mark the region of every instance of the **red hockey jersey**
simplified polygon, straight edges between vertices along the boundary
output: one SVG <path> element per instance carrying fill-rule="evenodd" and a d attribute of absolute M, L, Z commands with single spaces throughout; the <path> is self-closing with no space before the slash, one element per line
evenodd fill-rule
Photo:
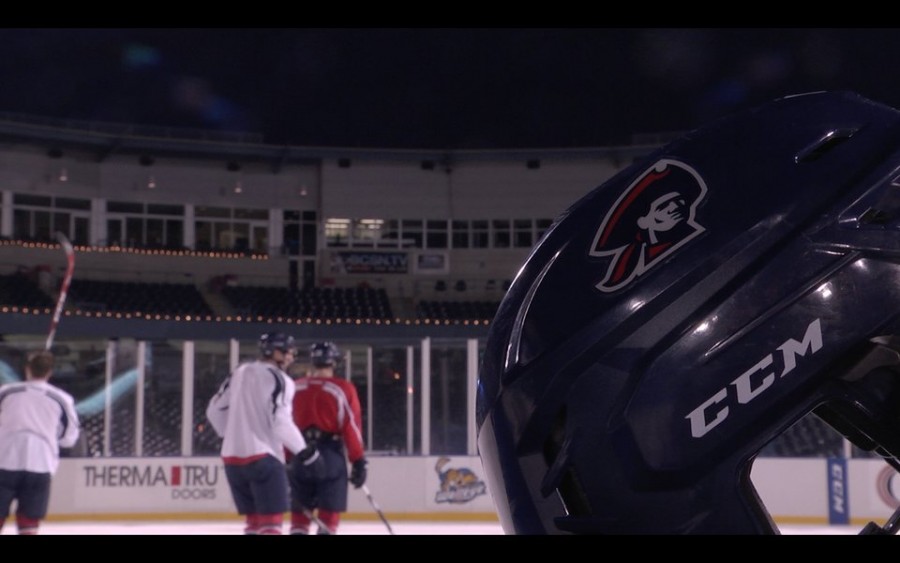
<path fill-rule="evenodd" d="M 351 463 L 364 456 L 364 444 L 362 433 L 361 406 L 355 385 L 346 379 L 335 377 L 302 377 L 295 380 L 296 390 L 293 402 L 293 418 L 298 427 L 302 430 L 314 425 L 324 432 L 337 435 L 344 441 L 348 458 Z"/>

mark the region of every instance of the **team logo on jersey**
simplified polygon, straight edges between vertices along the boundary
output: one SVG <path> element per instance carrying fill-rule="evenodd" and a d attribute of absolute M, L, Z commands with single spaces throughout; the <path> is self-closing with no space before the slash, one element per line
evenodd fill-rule
<path fill-rule="evenodd" d="M 705 196 L 707 189 L 705 183 L 696 171 L 684 163 L 669 159 L 662 159 L 647 170 L 622 193 L 605 217 L 595 236 L 589 256 L 610 259 L 605 276 L 595 287 L 603 292 L 613 292 L 626 286 L 705 230 L 695 219 L 696 208 Z"/>

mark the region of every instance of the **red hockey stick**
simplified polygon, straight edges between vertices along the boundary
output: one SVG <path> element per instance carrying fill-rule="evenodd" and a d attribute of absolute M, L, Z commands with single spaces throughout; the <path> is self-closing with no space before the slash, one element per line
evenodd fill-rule
<path fill-rule="evenodd" d="M 56 236 L 66 256 L 67 262 L 66 272 L 61 284 L 58 298 L 51 322 L 50 328 L 45 347 L 46 350 L 50 350 L 55 336 L 56 331 L 65 302 L 69 286 L 73 276 L 75 261 L 74 249 L 71 243 L 63 232 L 57 232 Z"/>

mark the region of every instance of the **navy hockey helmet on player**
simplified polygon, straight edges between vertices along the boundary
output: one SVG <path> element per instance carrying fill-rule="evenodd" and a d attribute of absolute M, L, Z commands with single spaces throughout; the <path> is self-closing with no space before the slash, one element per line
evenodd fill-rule
<path fill-rule="evenodd" d="M 316 367 L 327 367 L 334 366 L 340 360 L 341 356 L 340 351 L 336 345 L 332 342 L 317 342 L 310 346 L 309 352 L 311 363 Z"/>
<path fill-rule="evenodd" d="M 477 419 L 479 452 L 504 531 L 522 534 L 583 533 L 606 534 L 772 534 L 780 532 L 750 480 L 751 465 L 761 449 L 811 412 L 861 449 L 878 452 L 896 470 L 900 465 L 900 112 L 852 93 L 830 92 L 787 97 L 696 129 L 622 171 L 572 205 L 535 246 L 500 305 L 489 332 L 478 382 Z"/>
<path fill-rule="evenodd" d="M 276 350 L 284 352 L 295 352 L 296 348 L 295 339 L 291 336 L 285 334 L 281 332 L 271 332 L 260 335 L 259 346 L 260 354 L 264 357 L 269 358 Z"/>

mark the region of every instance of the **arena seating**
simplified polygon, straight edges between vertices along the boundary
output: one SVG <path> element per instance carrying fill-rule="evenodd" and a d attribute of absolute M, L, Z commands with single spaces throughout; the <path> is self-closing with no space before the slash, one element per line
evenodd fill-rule
<path fill-rule="evenodd" d="M 365 286 L 351 287 L 308 287 L 301 289 L 291 289 L 286 287 L 226 285 L 216 289 L 230 306 L 234 314 L 248 317 L 339 319 L 355 318 L 366 319 L 395 319 L 392 305 L 385 289 Z M 213 316 L 223 313 L 212 308 L 195 285 L 186 283 L 133 282 L 79 279 L 75 278 L 69 288 L 68 308 L 97 313 L 140 313 L 146 315 L 180 315 Z M 415 303 L 415 318 L 450 321 L 476 320 L 487 321 L 492 320 L 500 301 L 482 300 L 426 300 Z M 52 308 L 55 304 L 50 295 L 39 289 L 36 282 L 25 274 L 15 273 L 0 277 L 0 305 Z"/>
<path fill-rule="evenodd" d="M 809 415 L 796 423 L 763 449 L 760 455 L 766 457 L 840 457 L 843 453 L 843 437 L 835 431 L 823 421 L 814 415 Z"/>
<path fill-rule="evenodd" d="M 143 456 L 178 456 L 181 451 L 180 439 L 181 417 L 180 409 L 176 408 L 180 401 L 171 400 L 145 401 L 144 431 L 144 443 L 141 444 Z M 137 451 L 135 441 L 135 412 L 134 395 L 133 391 L 114 402 L 112 409 L 112 432 L 110 442 L 110 456 L 132 456 Z M 81 418 L 81 427 L 84 438 L 87 457 L 103 457 L 104 413 L 102 412 Z M 199 415 L 194 418 L 202 418 L 205 412 L 205 403 Z"/>
<path fill-rule="evenodd" d="M 300 289 L 292 289 L 281 287 L 253 286 L 224 286 L 221 291 L 224 296 L 237 314 L 248 316 L 333 319 L 340 318 L 356 318 L 389 319 L 394 317 L 386 290 L 367 287 L 311 287 Z"/>
<path fill-rule="evenodd" d="M 176 456 L 181 454 L 182 395 L 179 351 L 166 341 L 160 340 L 152 343 L 152 371 L 146 374 L 146 384 L 143 390 L 144 401 L 142 454 L 146 456 Z M 206 420 L 205 411 L 209 399 L 217 390 L 226 374 L 202 371 L 195 379 L 193 402 L 193 450 L 196 455 L 217 455 L 221 446 L 221 440 Z M 109 444 L 111 456 L 133 456 L 138 449 L 135 442 L 136 396 L 135 389 L 125 386 L 121 394 L 115 394 L 111 403 L 112 430 Z M 105 410 L 81 414 L 83 454 L 89 457 L 103 457 L 103 443 Z M 78 379 L 70 382 L 68 387 L 78 398 L 89 397 L 102 389 L 105 370 L 105 364 L 94 366 L 93 371 L 84 373 Z M 13 353 L 13 349 L 0 347 L 0 361 Z M 113 377 L 123 377 L 122 372 Z"/>
<path fill-rule="evenodd" d="M 75 278 L 71 284 L 68 298 L 72 307 L 78 309 L 99 312 L 141 313 L 145 315 L 159 314 L 164 315 L 185 315 L 210 316 L 214 315 L 212 308 L 206 302 L 197 288 L 192 284 L 149 282 L 119 282 L 81 279 Z"/>
<path fill-rule="evenodd" d="M 483 300 L 469 301 L 423 300 L 416 305 L 416 319 L 452 320 L 492 320 L 499 306 L 499 301 L 487 301 Z"/>
<path fill-rule="evenodd" d="M 39 288 L 36 282 L 23 273 L 15 273 L 6 275 L 0 275 L 0 305 L 13 306 L 21 308 L 52 308 L 55 304 L 54 300 L 46 293 Z"/>

